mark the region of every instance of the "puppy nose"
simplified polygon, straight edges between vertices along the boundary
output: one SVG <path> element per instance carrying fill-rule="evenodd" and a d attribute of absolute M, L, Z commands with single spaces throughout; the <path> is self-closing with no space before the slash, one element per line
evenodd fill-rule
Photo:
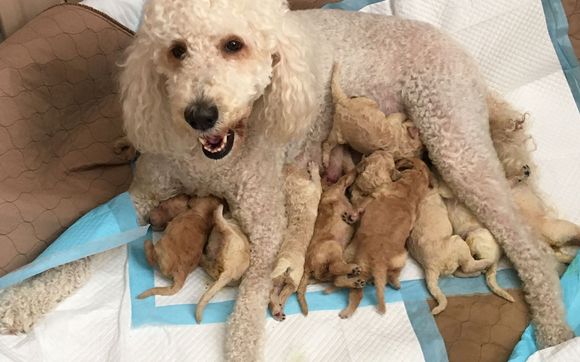
<path fill-rule="evenodd" d="M 184 117 L 187 123 L 193 128 L 197 130 L 204 131 L 210 129 L 214 126 L 217 121 L 219 116 L 218 109 L 215 104 L 205 101 L 198 101 L 191 104 L 185 109 L 184 113 Z"/>

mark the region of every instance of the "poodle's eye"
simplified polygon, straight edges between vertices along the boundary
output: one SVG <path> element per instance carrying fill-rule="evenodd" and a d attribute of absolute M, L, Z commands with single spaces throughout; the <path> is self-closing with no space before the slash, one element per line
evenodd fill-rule
<path fill-rule="evenodd" d="M 171 46 L 170 51 L 171 55 L 175 58 L 179 60 L 183 60 L 185 57 L 187 53 L 187 49 L 185 44 L 183 43 L 176 43 Z"/>
<path fill-rule="evenodd" d="M 235 53 L 240 51 L 244 46 L 243 42 L 239 39 L 238 38 L 234 38 L 226 41 L 224 47 L 226 52 L 231 53 Z"/>

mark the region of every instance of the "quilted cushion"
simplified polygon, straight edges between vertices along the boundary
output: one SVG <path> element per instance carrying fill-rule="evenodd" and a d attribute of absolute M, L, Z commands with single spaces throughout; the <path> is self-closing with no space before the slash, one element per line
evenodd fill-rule
<path fill-rule="evenodd" d="M 121 113 L 115 84 L 116 62 L 131 37 L 129 32 L 108 19 L 87 8 L 73 5 L 60 5 L 47 10 L 10 37 L 0 45 L 0 276 L 32 260 L 69 225 L 86 212 L 128 188 L 131 175 L 128 155 L 114 152 L 113 146 L 122 133 Z"/>

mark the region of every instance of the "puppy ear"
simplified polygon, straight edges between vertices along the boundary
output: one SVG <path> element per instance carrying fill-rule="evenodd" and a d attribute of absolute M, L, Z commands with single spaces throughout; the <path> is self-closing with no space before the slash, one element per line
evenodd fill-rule
<path fill-rule="evenodd" d="M 396 170 L 401 171 L 402 171 L 415 168 L 413 162 L 409 159 L 405 158 L 401 158 L 403 159 L 400 159 L 395 162 L 395 166 Z"/>
<path fill-rule="evenodd" d="M 314 45 L 306 44 L 308 37 L 303 33 L 298 24 L 287 15 L 282 15 L 282 22 L 279 26 L 280 30 L 275 39 L 276 45 L 275 53 L 272 57 L 273 65 L 272 83 L 264 98 L 264 113 L 267 133 L 271 139 L 277 139 L 285 141 L 301 136 L 308 130 L 318 110 L 315 106 L 315 96 L 322 93 L 322 85 L 317 84 L 313 70 L 315 63 L 312 56 L 309 56 L 308 51 Z"/>
<path fill-rule="evenodd" d="M 121 64 L 120 83 L 124 124 L 127 137 L 137 150 L 157 151 L 165 149 L 166 143 L 163 130 L 159 121 L 169 119 L 168 106 L 162 101 L 166 98 L 162 78 L 154 68 L 154 63 L 152 57 L 152 51 L 147 40 L 137 35 L 132 44 L 127 48 L 125 61 Z"/>
<path fill-rule="evenodd" d="M 419 138 L 419 129 L 413 125 L 409 125 L 408 127 L 407 125 L 407 132 L 410 137 L 415 140 Z"/>
<path fill-rule="evenodd" d="M 402 174 L 399 170 L 395 169 L 391 172 L 390 179 L 391 177 L 391 181 L 395 182 L 399 180 L 402 176 Z"/>

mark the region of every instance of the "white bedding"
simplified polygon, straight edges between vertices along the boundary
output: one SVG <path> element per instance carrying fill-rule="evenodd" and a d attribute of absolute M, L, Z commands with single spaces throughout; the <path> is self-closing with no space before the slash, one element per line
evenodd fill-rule
<path fill-rule="evenodd" d="M 450 31 L 478 60 L 491 86 L 506 95 L 509 100 L 532 115 L 533 125 L 532 131 L 537 145 L 536 159 L 541 169 L 540 186 L 564 218 L 580 222 L 580 194 L 577 180 L 580 176 L 580 117 L 548 35 L 540 0 L 437 1 L 431 0 L 406 0 L 374 4 L 363 10 L 388 13 L 393 9 L 397 15 L 428 21 Z M 224 324 L 220 323 L 197 326 L 152 326 L 131 328 L 131 306 L 126 248 L 122 247 L 99 256 L 90 282 L 51 313 L 28 336 L 0 336 L 0 361 L 166 361 L 219 360 L 222 352 Z M 266 360 L 325 360 L 348 361 L 358 360 L 413 361 L 433 360 L 434 356 L 426 356 L 409 317 L 406 303 L 394 301 L 388 305 L 385 317 L 378 316 L 371 307 L 363 307 L 351 320 L 343 321 L 336 316 L 337 310 L 312 312 L 308 318 L 293 314 L 283 323 L 267 320 Z M 137 27 L 142 0 L 87 0 L 83 3 L 102 10 L 132 29 Z M 173 297 L 157 298 L 155 306 L 188 304 L 203 285 L 197 277 L 190 277 L 184 291 Z M 420 270 L 410 262 L 403 275 L 405 280 L 422 278 Z M 220 295 L 221 300 L 231 300 L 234 294 L 231 290 Z"/>

